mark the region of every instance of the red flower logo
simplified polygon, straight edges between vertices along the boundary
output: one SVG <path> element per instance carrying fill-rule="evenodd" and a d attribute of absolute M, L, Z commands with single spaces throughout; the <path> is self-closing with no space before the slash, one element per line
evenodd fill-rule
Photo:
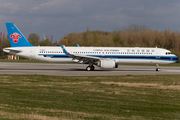
<path fill-rule="evenodd" d="M 22 36 L 17 33 L 12 33 L 14 34 L 10 35 L 10 38 L 13 38 L 13 42 L 16 43 L 20 40 L 18 39 L 21 38 L 21 37 Z"/>

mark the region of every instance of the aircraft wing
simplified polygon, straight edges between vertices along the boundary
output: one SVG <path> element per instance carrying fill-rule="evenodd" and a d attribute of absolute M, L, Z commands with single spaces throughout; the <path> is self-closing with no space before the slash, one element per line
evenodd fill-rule
<path fill-rule="evenodd" d="M 100 60 L 100 58 L 98 57 L 88 56 L 81 54 L 73 54 L 68 52 L 65 48 L 65 47 L 60 44 L 61 48 L 62 48 L 64 53 L 73 58 L 73 60 L 74 60 L 80 63 L 86 64 L 90 62 L 95 62 Z"/>

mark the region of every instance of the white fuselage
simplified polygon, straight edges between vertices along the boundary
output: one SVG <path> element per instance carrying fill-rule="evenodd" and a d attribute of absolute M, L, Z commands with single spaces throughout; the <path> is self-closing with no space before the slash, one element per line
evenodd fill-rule
<path fill-rule="evenodd" d="M 89 56 L 98 57 L 102 59 L 114 59 L 116 63 L 121 63 L 148 64 L 152 63 L 153 64 L 166 64 L 175 62 L 179 59 L 178 58 L 177 56 L 173 54 L 168 50 L 160 48 L 148 48 L 130 47 L 66 47 L 66 49 L 69 53 Z M 61 47 L 57 46 L 56 47 L 50 46 L 44 47 L 46 46 L 40 47 L 42 46 L 35 46 L 31 47 L 14 47 L 4 48 L 3 51 L 12 54 L 21 56 L 26 58 L 31 59 L 42 61 L 53 62 L 73 62 L 76 60 L 72 60 L 72 58 L 65 54 L 63 52 Z"/>

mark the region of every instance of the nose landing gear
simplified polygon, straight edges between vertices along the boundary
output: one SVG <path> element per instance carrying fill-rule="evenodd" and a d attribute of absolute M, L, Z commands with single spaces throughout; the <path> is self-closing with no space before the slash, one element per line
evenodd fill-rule
<path fill-rule="evenodd" d="M 156 66 L 156 71 L 160 71 L 159 65 L 157 63 Z"/>

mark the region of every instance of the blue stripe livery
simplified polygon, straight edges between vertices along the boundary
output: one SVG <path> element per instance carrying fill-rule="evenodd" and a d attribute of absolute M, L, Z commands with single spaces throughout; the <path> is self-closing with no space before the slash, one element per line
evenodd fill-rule
<path fill-rule="evenodd" d="M 103 58 L 118 59 L 134 59 L 149 60 L 159 60 L 168 61 L 172 61 L 176 62 L 178 59 L 178 57 L 174 56 L 163 56 L 159 58 L 158 58 L 155 56 L 131 56 L 117 55 L 102 55 L 104 56 L 100 55 L 86 55 L 89 56 Z M 73 58 L 69 56 L 64 54 L 65 55 L 61 54 L 57 55 L 53 54 L 38 54 L 38 55 L 42 56 L 41 55 L 45 57 L 58 58 Z"/>
<path fill-rule="evenodd" d="M 29 43 L 29 42 L 20 31 L 15 25 L 14 23 L 6 23 L 7 31 L 8 33 L 11 46 L 12 47 L 29 47 L 33 46 L 33 45 Z"/>

